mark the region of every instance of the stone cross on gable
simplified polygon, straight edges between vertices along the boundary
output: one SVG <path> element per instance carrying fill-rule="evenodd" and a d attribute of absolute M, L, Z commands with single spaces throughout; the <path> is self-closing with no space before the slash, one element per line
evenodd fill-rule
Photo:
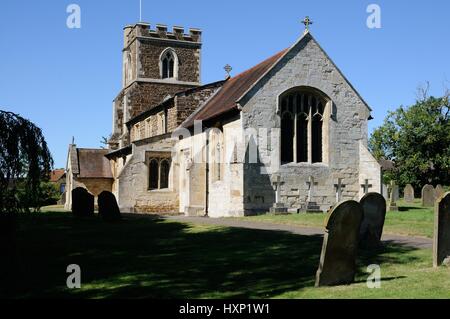
<path fill-rule="evenodd" d="M 305 26 L 305 32 L 309 31 L 309 26 L 314 23 L 313 22 L 309 17 L 310 16 L 306 16 L 302 22 Z"/>
<path fill-rule="evenodd" d="M 308 187 L 308 202 L 311 202 L 314 192 L 314 186 L 316 186 L 319 184 L 316 182 L 314 182 L 314 177 L 312 176 L 310 176 L 309 179 L 308 183 L 307 181 L 306 183 Z"/>
<path fill-rule="evenodd" d="M 281 181 L 281 177 L 278 175 L 276 175 L 275 180 L 271 183 L 275 186 L 276 196 L 276 203 L 280 203 L 280 199 L 281 199 L 280 193 L 281 185 L 282 185 L 285 183 Z"/>
<path fill-rule="evenodd" d="M 361 186 L 363 189 L 364 190 L 364 194 L 370 193 L 369 192 L 369 188 L 371 188 L 374 186 L 371 184 L 369 184 L 369 180 L 367 179 L 366 178 L 364 184 L 361 184 Z"/>
<path fill-rule="evenodd" d="M 346 186 L 347 185 L 342 184 L 342 178 L 338 178 L 338 183 L 334 185 L 336 189 L 336 202 L 340 202 L 342 198 L 342 194 L 343 190 Z"/>

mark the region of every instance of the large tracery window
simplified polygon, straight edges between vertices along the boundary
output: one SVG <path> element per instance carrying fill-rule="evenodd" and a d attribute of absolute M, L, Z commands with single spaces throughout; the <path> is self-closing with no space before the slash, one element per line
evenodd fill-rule
<path fill-rule="evenodd" d="M 323 162 L 323 131 L 324 127 L 323 122 L 326 102 L 317 94 L 306 91 L 294 91 L 283 96 L 280 101 L 281 133 L 281 160 L 282 164 L 295 162 L 296 163 L 309 162 L 316 163 Z"/>

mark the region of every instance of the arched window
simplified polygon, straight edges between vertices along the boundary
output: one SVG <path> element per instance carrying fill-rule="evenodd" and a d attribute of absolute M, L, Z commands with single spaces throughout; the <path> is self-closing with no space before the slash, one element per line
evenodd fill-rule
<path fill-rule="evenodd" d="M 162 160 L 160 166 L 160 189 L 165 189 L 169 187 L 169 178 L 170 164 L 168 160 Z"/>
<path fill-rule="evenodd" d="M 171 164 L 169 158 L 164 157 L 162 158 L 150 158 L 148 166 L 149 176 L 148 175 L 149 180 L 148 187 L 149 190 L 164 189 L 169 188 L 169 180 L 170 168 Z"/>
<path fill-rule="evenodd" d="M 323 98 L 317 93 L 305 90 L 291 91 L 281 97 L 280 102 L 281 132 L 281 160 L 282 164 L 294 162 L 297 163 L 306 162 L 317 163 L 323 161 L 323 118 L 325 102 Z"/>
<path fill-rule="evenodd" d="M 172 78 L 176 78 L 177 76 L 177 65 L 178 59 L 173 49 L 167 49 L 161 54 L 160 63 L 161 75 L 162 79 Z"/>

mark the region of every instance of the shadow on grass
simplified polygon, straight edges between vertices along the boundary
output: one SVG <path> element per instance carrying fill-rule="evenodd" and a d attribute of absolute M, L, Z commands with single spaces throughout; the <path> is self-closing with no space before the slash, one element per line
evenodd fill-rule
<path fill-rule="evenodd" d="M 269 298 L 287 292 L 314 286 L 315 275 L 318 265 L 322 243 L 322 236 L 302 236 L 280 231 L 268 231 L 237 228 L 194 226 L 172 221 L 168 222 L 156 217 L 128 215 L 121 223 L 107 224 L 97 218 L 78 220 L 68 214 L 48 213 L 23 222 L 18 236 L 20 267 L 15 275 L 17 287 L 8 297 L 106 298 Z M 364 272 L 368 264 L 399 263 L 413 262 L 405 253 L 414 249 L 401 246 L 389 245 L 376 251 L 361 252 L 358 264 L 361 271 L 356 277 L 368 276 Z M 80 265 L 82 273 L 82 289 L 70 290 L 66 289 L 67 267 L 70 263 Z"/>
<path fill-rule="evenodd" d="M 412 210 L 422 210 L 427 209 L 427 207 L 423 207 L 409 206 L 398 206 L 398 210 L 404 212 Z"/>

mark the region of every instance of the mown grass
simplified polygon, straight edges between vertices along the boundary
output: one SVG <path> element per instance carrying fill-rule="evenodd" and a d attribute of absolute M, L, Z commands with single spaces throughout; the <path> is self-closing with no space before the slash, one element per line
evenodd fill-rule
<path fill-rule="evenodd" d="M 448 298 L 450 289 L 449 268 L 432 269 L 431 249 L 422 250 L 391 244 L 376 251 L 360 251 L 358 262 L 357 284 L 328 288 L 313 288 L 323 239 L 319 236 L 302 236 L 280 231 L 269 231 L 200 225 L 165 220 L 155 217 L 128 215 L 123 222 L 108 224 L 97 218 L 77 220 L 68 213 L 48 213 L 21 217 L 17 243 L 19 260 L 13 279 L 14 287 L 3 297 L 20 298 L 264 298 Z M 366 267 L 370 264 L 380 264 L 382 271 L 382 289 L 368 289 L 366 285 Z M 73 290 L 66 289 L 67 267 L 70 263 L 80 265 L 82 273 L 82 288 Z"/>
<path fill-rule="evenodd" d="M 434 217 L 433 208 L 427 208 L 421 207 L 420 200 L 415 200 L 414 203 L 406 203 L 402 200 L 398 201 L 399 211 L 392 212 L 388 210 L 386 217 L 384 228 L 384 233 L 390 234 L 394 234 L 432 238 L 433 236 L 433 223 Z M 323 227 L 326 214 L 308 214 L 304 213 L 284 215 L 275 215 L 271 213 L 243 218 L 243 220 L 281 224 L 297 225 L 307 227 Z"/>

